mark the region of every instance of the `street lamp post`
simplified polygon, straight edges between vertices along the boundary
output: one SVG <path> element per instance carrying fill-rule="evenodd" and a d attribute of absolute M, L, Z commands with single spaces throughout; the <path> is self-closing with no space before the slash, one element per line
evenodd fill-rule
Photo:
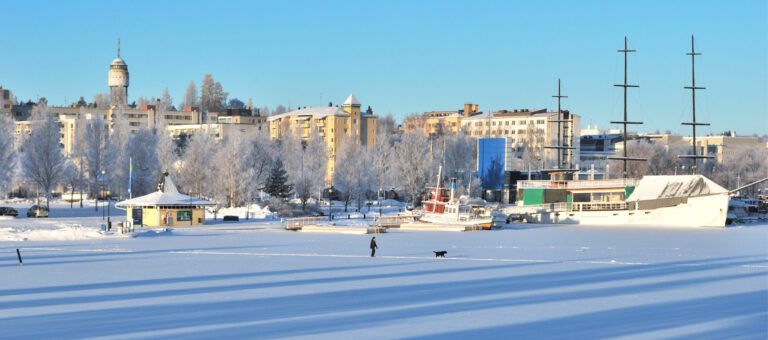
<path fill-rule="evenodd" d="M 102 173 L 101 182 L 101 196 L 103 197 L 105 194 L 105 184 L 104 180 L 105 174 L 105 170 L 102 170 L 101 175 Z M 104 220 L 106 216 L 104 205 L 102 202 L 102 220 Z"/>

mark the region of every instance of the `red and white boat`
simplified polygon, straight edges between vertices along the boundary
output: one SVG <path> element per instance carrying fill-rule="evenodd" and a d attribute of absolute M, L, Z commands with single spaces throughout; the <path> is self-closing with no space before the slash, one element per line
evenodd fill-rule
<path fill-rule="evenodd" d="M 440 179 L 442 175 L 442 167 L 439 168 L 437 187 L 430 188 L 430 198 L 422 200 L 423 212 L 414 222 L 402 224 L 400 229 L 417 230 L 459 231 L 488 230 L 494 225 L 494 218 L 487 209 L 486 202 L 480 199 L 475 199 L 464 196 L 456 198 L 455 178 L 451 180 L 451 185 L 449 189 L 440 187 Z"/>

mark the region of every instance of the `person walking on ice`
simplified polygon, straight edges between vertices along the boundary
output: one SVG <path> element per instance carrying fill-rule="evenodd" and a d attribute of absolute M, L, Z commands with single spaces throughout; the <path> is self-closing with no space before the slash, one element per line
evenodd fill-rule
<path fill-rule="evenodd" d="M 378 248 L 375 240 L 376 240 L 374 236 L 371 240 L 370 244 L 371 252 L 371 257 L 374 257 L 375 255 L 375 250 Z"/>

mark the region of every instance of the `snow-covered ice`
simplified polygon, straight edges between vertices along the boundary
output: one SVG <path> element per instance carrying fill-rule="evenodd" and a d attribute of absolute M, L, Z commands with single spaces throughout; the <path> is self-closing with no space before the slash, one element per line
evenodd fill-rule
<path fill-rule="evenodd" d="M 366 339 L 389 338 L 570 338 L 717 338 L 768 339 L 768 224 L 715 229 L 662 229 L 568 226 L 510 225 L 504 230 L 464 233 L 398 232 L 376 235 L 380 248 L 375 259 L 368 256 L 370 235 L 296 233 L 275 228 L 280 224 L 269 217 L 237 223 L 213 222 L 207 226 L 136 231 L 134 237 L 100 232 L 101 217 L 90 208 L 70 210 L 57 205 L 48 219 L 0 219 L 0 338 L 295 338 Z M 433 250 L 448 250 L 446 259 L 434 258 Z M 25 265 L 19 267 L 15 250 L 20 248 Z M 122 220 L 122 211 L 112 211 L 115 220 Z M 66 233 L 69 228 L 74 236 L 52 236 Z"/>

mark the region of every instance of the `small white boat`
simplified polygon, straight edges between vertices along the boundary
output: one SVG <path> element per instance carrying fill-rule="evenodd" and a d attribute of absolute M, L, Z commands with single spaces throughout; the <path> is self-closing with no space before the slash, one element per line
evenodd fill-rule
<path fill-rule="evenodd" d="M 451 179 L 451 185 L 450 189 L 440 188 L 440 178 L 442 175 L 442 167 L 439 168 L 438 175 L 438 182 L 437 187 L 430 188 L 430 198 L 422 201 L 423 207 L 423 213 L 413 222 L 400 225 L 400 229 L 455 231 L 487 230 L 492 228 L 494 224 L 494 217 L 487 209 L 486 202 L 480 199 L 475 199 L 463 196 L 458 199 L 454 197 L 455 193 L 455 179 Z"/>

